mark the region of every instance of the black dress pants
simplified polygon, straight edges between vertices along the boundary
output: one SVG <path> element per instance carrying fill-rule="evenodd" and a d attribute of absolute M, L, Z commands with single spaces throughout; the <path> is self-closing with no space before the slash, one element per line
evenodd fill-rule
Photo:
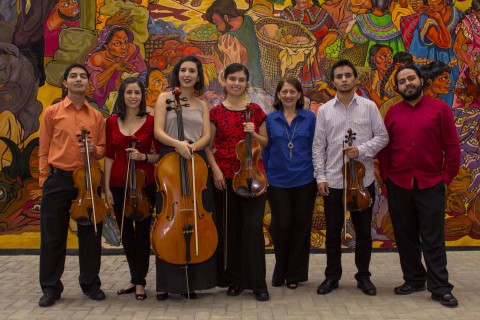
<path fill-rule="evenodd" d="M 266 277 L 265 244 L 263 229 L 263 220 L 265 208 L 266 197 L 266 193 L 254 198 L 247 198 L 239 196 L 233 191 L 231 179 L 226 179 L 227 191 L 221 191 L 214 187 L 214 195 L 217 218 L 217 229 L 219 240 L 217 249 L 218 273 L 218 286 L 239 286 L 244 289 L 251 289 L 257 292 L 267 292 Z"/>
<path fill-rule="evenodd" d="M 64 288 L 61 278 L 64 271 L 65 264 L 67 236 L 70 216 L 69 211 L 72 201 L 77 197 L 77 190 L 74 186 L 72 177 L 52 173 L 43 185 L 43 192 L 41 205 L 40 222 L 41 235 L 40 258 L 40 284 L 44 294 L 52 294 L 57 295 L 61 294 Z M 86 226 L 78 224 L 79 260 L 80 270 L 79 281 L 82 291 L 87 293 L 95 289 L 100 288 L 101 283 L 98 275 L 99 275 L 101 260 L 101 239 L 103 223 L 97 223 L 97 235 L 93 225 Z"/>
<path fill-rule="evenodd" d="M 327 279 L 340 280 L 342 275 L 341 256 L 341 243 L 342 229 L 344 225 L 343 194 L 343 189 L 337 189 L 329 188 L 330 195 L 324 197 L 324 207 L 326 219 L 326 243 L 327 265 L 325 271 L 325 275 Z M 373 201 L 371 206 L 364 211 L 356 212 L 351 212 L 350 215 L 355 231 L 355 238 L 356 242 L 355 249 L 355 263 L 358 270 L 354 278 L 358 280 L 370 277 L 369 266 L 371 258 L 372 245 L 371 230 Z M 367 187 L 374 202 L 375 189 L 373 183 Z"/>
<path fill-rule="evenodd" d="M 272 278 L 272 283 L 279 285 L 285 282 L 303 282 L 308 280 L 308 274 L 310 250 L 312 219 L 317 191 L 317 187 L 316 180 L 301 186 L 290 188 L 283 188 L 272 186 L 268 186 L 268 197 L 271 210 L 271 223 L 269 229 L 273 242 L 276 262 Z"/>
<path fill-rule="evenodd" d="M 404 280 L 416 284 L 424 284 L 427 280 L 427 289 L 434 294 L 441 295 L 452 292 L 453 286 L 448 281 L 447 261 L 444 237 L 445 211 L 445 186 L 443 181 L 432 187 L 420 190 L 415 182 L 413 190 L 401 188 L 388 179 L 387 183 L 389 212 L 391 217 Z M 426 270 L 421 260 L 422 253 L 426 264 Z"/>
<path fill-rule="evenodd" d="M 147 273 L 149 268 L 150 246 L 150 231 L 152 218 L 151 213 L 143 220 L 133 221 L 126 217 L 124 219 L 123 231 L 122 228 L 122 216 L 124 196 L 124 188 L 120 187 L 111 187 L 114 203 L 113 207 L 119 229 L 122 230 L 122 243 L 129 267 L 131 278 L 129 283 L 145 286 Z M 153 208 L 155 201 L 155 182 L 145 187 L 145 194 Z"/>

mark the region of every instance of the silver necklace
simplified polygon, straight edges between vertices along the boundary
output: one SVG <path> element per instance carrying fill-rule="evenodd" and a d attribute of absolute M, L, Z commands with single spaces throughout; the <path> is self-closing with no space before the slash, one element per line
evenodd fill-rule
<path fill-rule="evenodd" d="M 287 126 L 283 122 L 286 131 L 287 137 L 287 138 L 289 141 L 289 143 L 287 145 L 290 151 L 290 159 L 292 159 L 292 155 L 294 146 L 293 141 L 296 129 L 297 123 L 298 125 L 298 119 L 295 124 L 294 128 L 291 139 L 288 132 L 288 130 Z M 293 121 L 295 118 L 292 120 Z"/>

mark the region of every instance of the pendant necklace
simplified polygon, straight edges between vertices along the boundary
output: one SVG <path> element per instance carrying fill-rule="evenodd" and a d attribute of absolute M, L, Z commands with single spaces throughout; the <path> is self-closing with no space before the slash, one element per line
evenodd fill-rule
<path fill-rule="evenodd" d="M 294 146 L 293 141 L 296 129 L 297 123 L 298 125 L 298 119 L 295 124 L 294 131 L 293 129 L 292 137 L 290 138 L 287 127 L 284 122 L 285 131 L 286 129 L 287 138 L 289 142 L 287 145 L 290 151 L 290 159 L 292 159 L 292 155 Z"/>

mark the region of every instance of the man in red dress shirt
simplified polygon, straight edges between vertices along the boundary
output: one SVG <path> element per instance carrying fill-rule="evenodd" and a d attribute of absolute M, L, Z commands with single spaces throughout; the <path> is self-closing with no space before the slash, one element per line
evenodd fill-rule
<path fill-rule="evenodd" d="M 388 203 L 405 283 L 394 289 L 395 294 L 402 295 L 425 290 L 425 280 L 432 299 L 452 308 L 458 305 L 458 301 L 452 294 L 453 285 L 448 282 L 447 262 L 444 238 L 445 186 L 451 182 L 459 169 L 460 157 L 460 148 L 452 112 L 449 106 L 442 101 L 425 96 L 422 90 L 423 80 L 418 69 L 413 66 L 404 66 L 399 68 L 395 76 L 397 90 L 404 100 L 394 105 L 387 113 L 384 120 L 390 139 L 389 144 L 378 154 L 382 180 L 386 182 L 388 193 Z M 427 269 L 421 262 L 422 251 Z"/>

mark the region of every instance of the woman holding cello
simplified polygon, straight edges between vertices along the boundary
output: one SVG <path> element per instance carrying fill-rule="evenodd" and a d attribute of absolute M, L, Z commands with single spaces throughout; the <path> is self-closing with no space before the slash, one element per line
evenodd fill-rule
<path fill-rule="evenodd" d="M 301 83 L 298 79 L 290 76 L 282 78 L 277 85 L 273 106 L 277 111 L 269 114 L 266 121 L 266 125 L 269 141 L 268 147 L 263 151 L 263 159 L 269 183 L 268 194 L 272 218 L 269 230 L 273 240 L 276 262 L 272 279 L 272 286 L 276 287 L 281 286 L 286 282 L 289 289 L 296 289 L 299 282 L 308 281 L 308 273 L 312 219 L 317 190 L 312 163 L 312 146 L 315 129 L 315 114 L 308 110 L 304 110 L 304 97 Z"/>
<path fill-rule="evenodd" d="M 121 239 L 130 270 L 131 279 L 127 286 L 117 291 L 117 294 L 126 294 L 135 292 L 135 299 L 144 300 L 147 296 L 145 291 L 146 277 L 149 266 L 150 244 L 151 207 L 155 200 L 155 185 L 153 177 L 154 168 L 153 163 L 158 162 L 158 155 L 151 155 L 150 151 L 154 137 L 153 128 L 154 118 L 146 112 L 145 90 L 142 83 L 136 79 L 131 77 L 124 80 L 120 87 L 115 105 L 115 114 L 106 120 L 105 192 L 107 203 L 113 207 L 116 218 L 121 234 Z"/>
<path fill-rule="evenodd" d="M 259 105 L 246 100 L 245 96 L 249 75 L 247 68 L 241 64 L 235 63 L 226 67 L 224 73 L 226 97 L 224 102 L 214 107 L 210 111 L 212 134 L 211 144 L 206 151 L 212 171 L 215 188 L 214 194 L 219 236 L 219 244 L 217 252 L 217 256 L 219 263 L 219 277 L 218 286 L 228 286 L 227 296 L 238 296 L 243 289 L 251 289 L 258 301 L 268 301 L 269 296 L 265 279 L 266 274 L 263 227 L 263 220 L 266 197 L 266 180 L 263 170 L 263 163 L 258 159 L 261 154 L 261 148 L 266 147 L 268 142 L 265 123 L 266 115 Z M 257 173 L 246 179 L 248 185 L 236 186 L 235 172 L 239 173 L 243 171 Z M 244 143 L 250 139 L 250 143 Z"/>
<path fill-rule="evenodd" d="M 167 223 L 176 220 L 181 221 L 188 212 L 192 218 L 191 211 L 183 208 L 189 204 L 180 203 L 169 197 L 183 188 L 183 180 L 177 178 L 173 183 L 166 181 L 159 183 L 162 175 L 157 173 L 164 169 L 166 174 L 173 172 L 179 168 L 178 161 L 166 169 L 161 166 L 170 165 L 163 161 L 172 158 L 179 159 L 182 164 L 186 164 L 194 158 L 205 158 L 204 148 L 208 145 L 210 138 L 209 114 L 207 104 L 199 99 L 198 95 L 202 93 L 204 86 L 203 68 L 201 63 L 195 56 L 187 56 L 178 62 L 173 69 L 170 82 L 170 88 L 178 88 L 172 92 L 165 92 L 160 94 L 157 100 L 155 108 L 154 127 L 155 136 L 162 144 L 159 163 L 157 164 L 156 175 L 158 187 L 156 195 L 156 206 L 157 216 L 152 233 L 152 246 L 154 250 L 164 244 L 160 237 L 174 230 L 169 228 L 161 230 L 159 223 Z M 204 243 L 205 239 L 214 237 L 214 242 L 211 257 L 200 263 L 191 264 L 182 256 L 184 263 L 170 263 L 168 257 L 156 258 L 157 300 L 166 300 L 170 293 L 183 294 L 186 298 L 197 299 L 196 290 L 208 289 L 216 286 L 216 258 L 214 254 L 217 236 L 213 222 L 213 229 L 206 234 L 191 232 L 190 249 L 198 242 Z M 197 210 L 203 210 L 212 211 L 213 197 L 211 193 L 211 188 L 208 187 L 196 197 L 196 204 L 203 202 L 204 209 L 197 205 Z M 207 173 L 202 178 L 196 164 L 191 173 L 181 169 L 180 176 L 190 181 L 189 187 L 193 186 L 197 180 L 203 179 L 207 180 Z M 178 238 L 178 243 L 182 243 L 185 250 L 185 236 L 181 231 L 173 236 Z M 212 219 L 212 213 L 195 214 L 199 220 Z M 207 171 L 205 162 L 202 159 L 206 173 Z M 171 206 L 171 210 L 161 210 Z M 175 255 L 175 251 L 167 255 Z M 181 181 L 178 186 L 175 181 Z M 198 185 L 197 191 L 202 191 Z M 186 197 L 180 196 L 181 200 Z"/>

